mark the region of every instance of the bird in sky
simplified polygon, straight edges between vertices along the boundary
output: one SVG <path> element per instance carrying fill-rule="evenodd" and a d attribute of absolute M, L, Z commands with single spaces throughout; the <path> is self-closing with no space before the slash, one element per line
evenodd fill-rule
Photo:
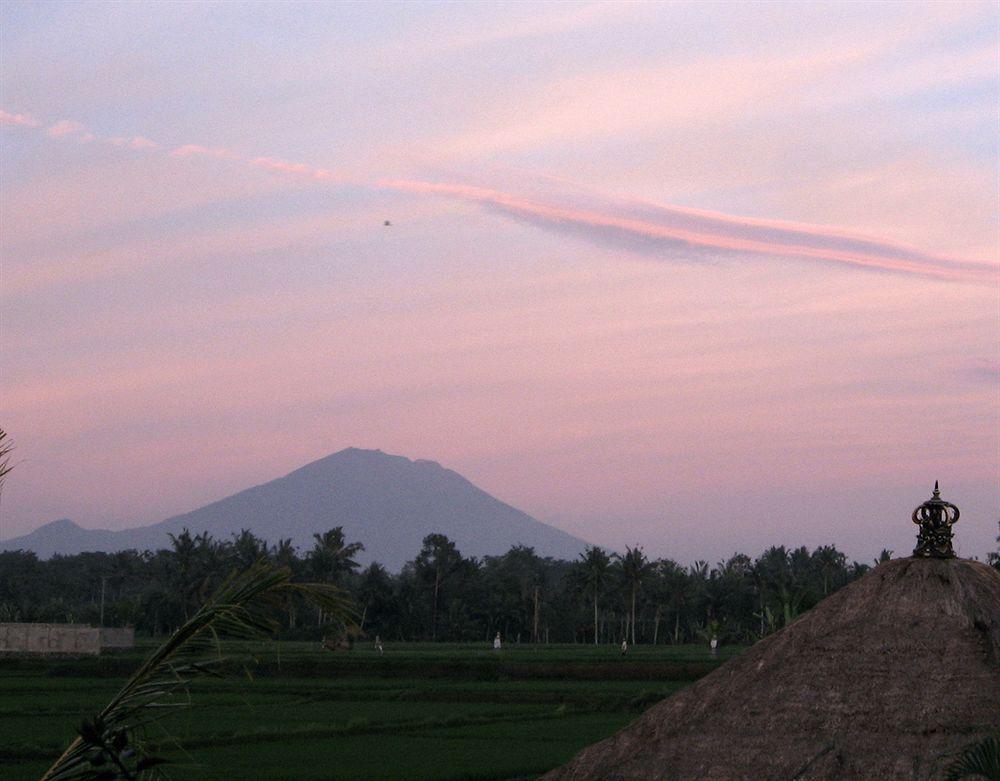
<path fill-rule="evenodd" d="M 389 227 L 392 225 L 391 221 L 387 220 L 385 220 L 383 224 L 385 227 Z"/>

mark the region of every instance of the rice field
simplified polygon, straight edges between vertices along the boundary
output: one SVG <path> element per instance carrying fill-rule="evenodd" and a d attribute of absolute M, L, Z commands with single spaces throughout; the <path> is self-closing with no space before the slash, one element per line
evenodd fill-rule
<path fill-rule="evenodd" d="M 367 646 L 333 654 L 312 643 L 281 642 L 251 647 L 244 674 L 198 682 L 172 699 L 178 706 L 147 735 L 173 763 L 167 770 L 173 778 L 214 779 L 366 779 L 447 781 L 534 778 L 569 759 L 576 751 L 624 726 L 648 706 L 691 682 L 739 649 L 723 649 L 720 660 L 712 660 L 703 647 L 638 647 L 624 658 L 611 646 L 512 646 L 496 652 L 478 645 L 415 644 L 388 646 L 381 657 Z M 143 654 L 139 652 L 73 660 L 0 659 L 0 776 L 11 781 L 36 779 L 69 742 L 82 718 L 95 712 L 112 697 Z"/>

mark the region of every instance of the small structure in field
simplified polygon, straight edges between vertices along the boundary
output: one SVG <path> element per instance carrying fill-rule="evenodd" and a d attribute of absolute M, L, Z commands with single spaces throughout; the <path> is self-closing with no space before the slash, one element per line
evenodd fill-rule
<path fill-rule="evenodd" d="M 349 625 L 336 635 L 328 635 L 323 637 L 322 646 L 326 649 L 332 651 L 348 651 L 353 650 L 355 642 L 365 637 L 365 633 L 355 625 Z"/>
<path fill-rule="evenodd" d="M 65 654 L 70 655 L 98 655 L 101 649 L 99 629 L 78 624 L 22 623 L 0 623 L 0 653 L 43 655 Z"/>
<path fill-rule="evenodd" d="M 35 655 L 97 655 L 104 650 L 120 650 L 133 648 L 135 644 L 134 628 L 97 628 L 81 624 L 34 623 L 0 623 L 0 654 Z"/>
<path fill-rule="evenodd" d="M 921 529 L 914 557 L 888 561 L 828 598 L 781 631 L 765 639 L 688 688 L 658 704 L 614 736 L 583 750 L 565 766 L 545 776 L 548 781 L 618 781 L 710 779 L 717 781 L 772 779 L 899 779 L 930 781 L 944 778 L 946 768 L 963 748 L 1000 730 L 1000 572 L 984 564 L 952 557 L 951 526 L 958 517 L 957 509 L 941 501 L 936 486 L 934 496 L 913 514 Z"/>

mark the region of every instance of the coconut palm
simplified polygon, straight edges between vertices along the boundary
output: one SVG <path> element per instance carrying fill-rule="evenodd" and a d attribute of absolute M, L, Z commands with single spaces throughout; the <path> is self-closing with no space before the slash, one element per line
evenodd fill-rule
<path fill-rule="evenodd" d="M 314 547 L 306 556 L 307 568 L 310 576 L 316 581 L 340 586 L 346 576 L 358 569 L 359 564 L 354 557 L 365 548 L 361 542 L 346 543 L 343 527 L 338 526 L 321 534 L 314 534 Z M 318 606 L 317 624 L 322 625 L 327 618 L 322 607 Z"/>
<path fill-rule="evenodd" d="M 653 565 L 646 558 L 641 547 L 637 546 L 636 548 L 626 547 L 626 553 L 621 559 L 621 574 L 626 585 L 630 590 L 630 604 L 631 644 L 636 645 L 636 604 L 637 594 L 653 570 Z"/>
<path fill-rule="evenodd" d="M 328 584 L 304 584 L 291 582 L 291 571 L 260 561 L 244 571 L 232 574 L 197 612 L 152 653 L 112 700 L 97 714 L 83 723 L 78 736 L 42 777 L 42 781 L 88 781 L 151 778 L 165 760 L 152 755 L 145 739 L 146 729 L 172 706 L 177 706 L 170 696 L 196 678 L 218 673 L 225 660 L 219 652 L 219 637 L 253 639 L 272 635 L 278 626 L 271 614 L 285 593 L 295 591 L 321 605 L 332 614 L 345 617 L 350 613 L 349 604 L 339 589 Z"/>
<path fill-rule="evenodd" d="M 674 616 L 673 641 L 674 645 L 679 644 L 682 619 L 693 594 L 692 585 L 687 573 L 683 567 L 676 562 L 668 559 L 662 559 L 657 562 L 657 569 L 663 595 L 668 609 Z"/>
<path fill-rule="evenodd" d="M 594 633 L 594 645 L 599 643 L 599 629 L 598 610 L 599 598 L 603 593 L 610 574 L 612 562 L 612 557 L 600 547 L 594 546 L 588 546 L 575 566 L 574 575 L 578 588 L 585 596 L 589 596 L 593 601 Z"/>
<path fill-rule="evenodd" d="M 823 587 L 823 596 L 828 596 L 830 584 L 835 575 L 846 570 L 846 556 L 831 545 L 818 547 L 813 553 L 812 557 L 820 571 Z"/>
<path fill-rule="evenodd" d="M 10 458 L 13 448 L 13 444 L 9 441 L 7 433 L 2 429 L 0 429 L 0 489 L 2 489 L 5 477 L 11 471 Z"/>
<path fill-rule="evenodd" d="M 249 530 L 244 528 L 237 534 L 232 535 L 232 541 L 229 545 L 229 553 L 233 566 L 243 570 L 257 561 L 268 556 L 269 548 L 265 540 L 255 535 Z"/>
<path fill-rule="evenodd" d="M 996 734 L 966 748 L 958 757 L 949 768 L 945 777 L 945 781 L 962 781 L 966 779 L 973 781 L 984 779 L 988 781 L 1000 781 L 1000 734 Z"/>
<path fill-rule="evenodd" d="M 307 556 L 311 575 L 319 581 L 339 585 L 344 577 L 358 568 L 359 564 L 354 557 L 365 548 L 361 542 L 346 543 L 343 527 L 338 526 L 321 534 L 313 534 L 314 546 Z"/>
<path fill-rule="evenodd" d="M 291 538 L 279 538 L 277 544 L 271 548 L 269 557 L 273 564 L 278 567 L 288 568 L 295 576 L 301 572 L 301 561 L 296 555 L 296 549 L 292 542 Z M 287 621 L 289 629 L 295 629 L 297 621 L 297 607 L 300 600 L 299 596 L 293 593 L 288 593 L 283 598 L 285 611 L 287 615 Z"/>
<path fill-rule="evenodd" d="M 424 537 L 422 548 L 414 561 L 414 569 L 419 579 L 430 586 L 431 598 L 430 634 L 432 640 L 437 640 L 438 621 L 441 596 L 446 582 L 462 565 L 463 559 L 455 544 L 444 534 L 431 534 Z"/>

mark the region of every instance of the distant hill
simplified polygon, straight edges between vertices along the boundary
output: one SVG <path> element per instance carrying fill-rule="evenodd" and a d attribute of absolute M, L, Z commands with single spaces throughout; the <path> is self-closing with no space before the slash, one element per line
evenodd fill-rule
<path fill-rule="evenodd" d="M 362 541 L 367 550 L 358 558 L 364 563 L 375 560 L 396 571 L 419 551 L 424 535 L 441 532 L 454 541 L 465 556 L 498 555 L 517 543 L 534 547 L 539 555 L 569 559 L 577 557 L 586 544 L 583 540 L 541 522 L 487 494 L 460 475 L 433 462 L 390 455 L 377 450 L 348 448 L 309 464 L 277 480 L 253 487 L 201 508 L 149 526 L 119 531 L 84 529 L 66 519 L 51 522 L 26 535 L 0 542 L 0 550 L 30 549 L 42 557 L 86 551 L 151 550 L 170 546 L 168 535 L 188 527 L 193 534 L 206 531 L 218 539 L 225 539 L 245 528 L 272 543 L 287 537 L 303 550 L 312 545 L 312 534 L 343 525 L 347 541 Z"/>

